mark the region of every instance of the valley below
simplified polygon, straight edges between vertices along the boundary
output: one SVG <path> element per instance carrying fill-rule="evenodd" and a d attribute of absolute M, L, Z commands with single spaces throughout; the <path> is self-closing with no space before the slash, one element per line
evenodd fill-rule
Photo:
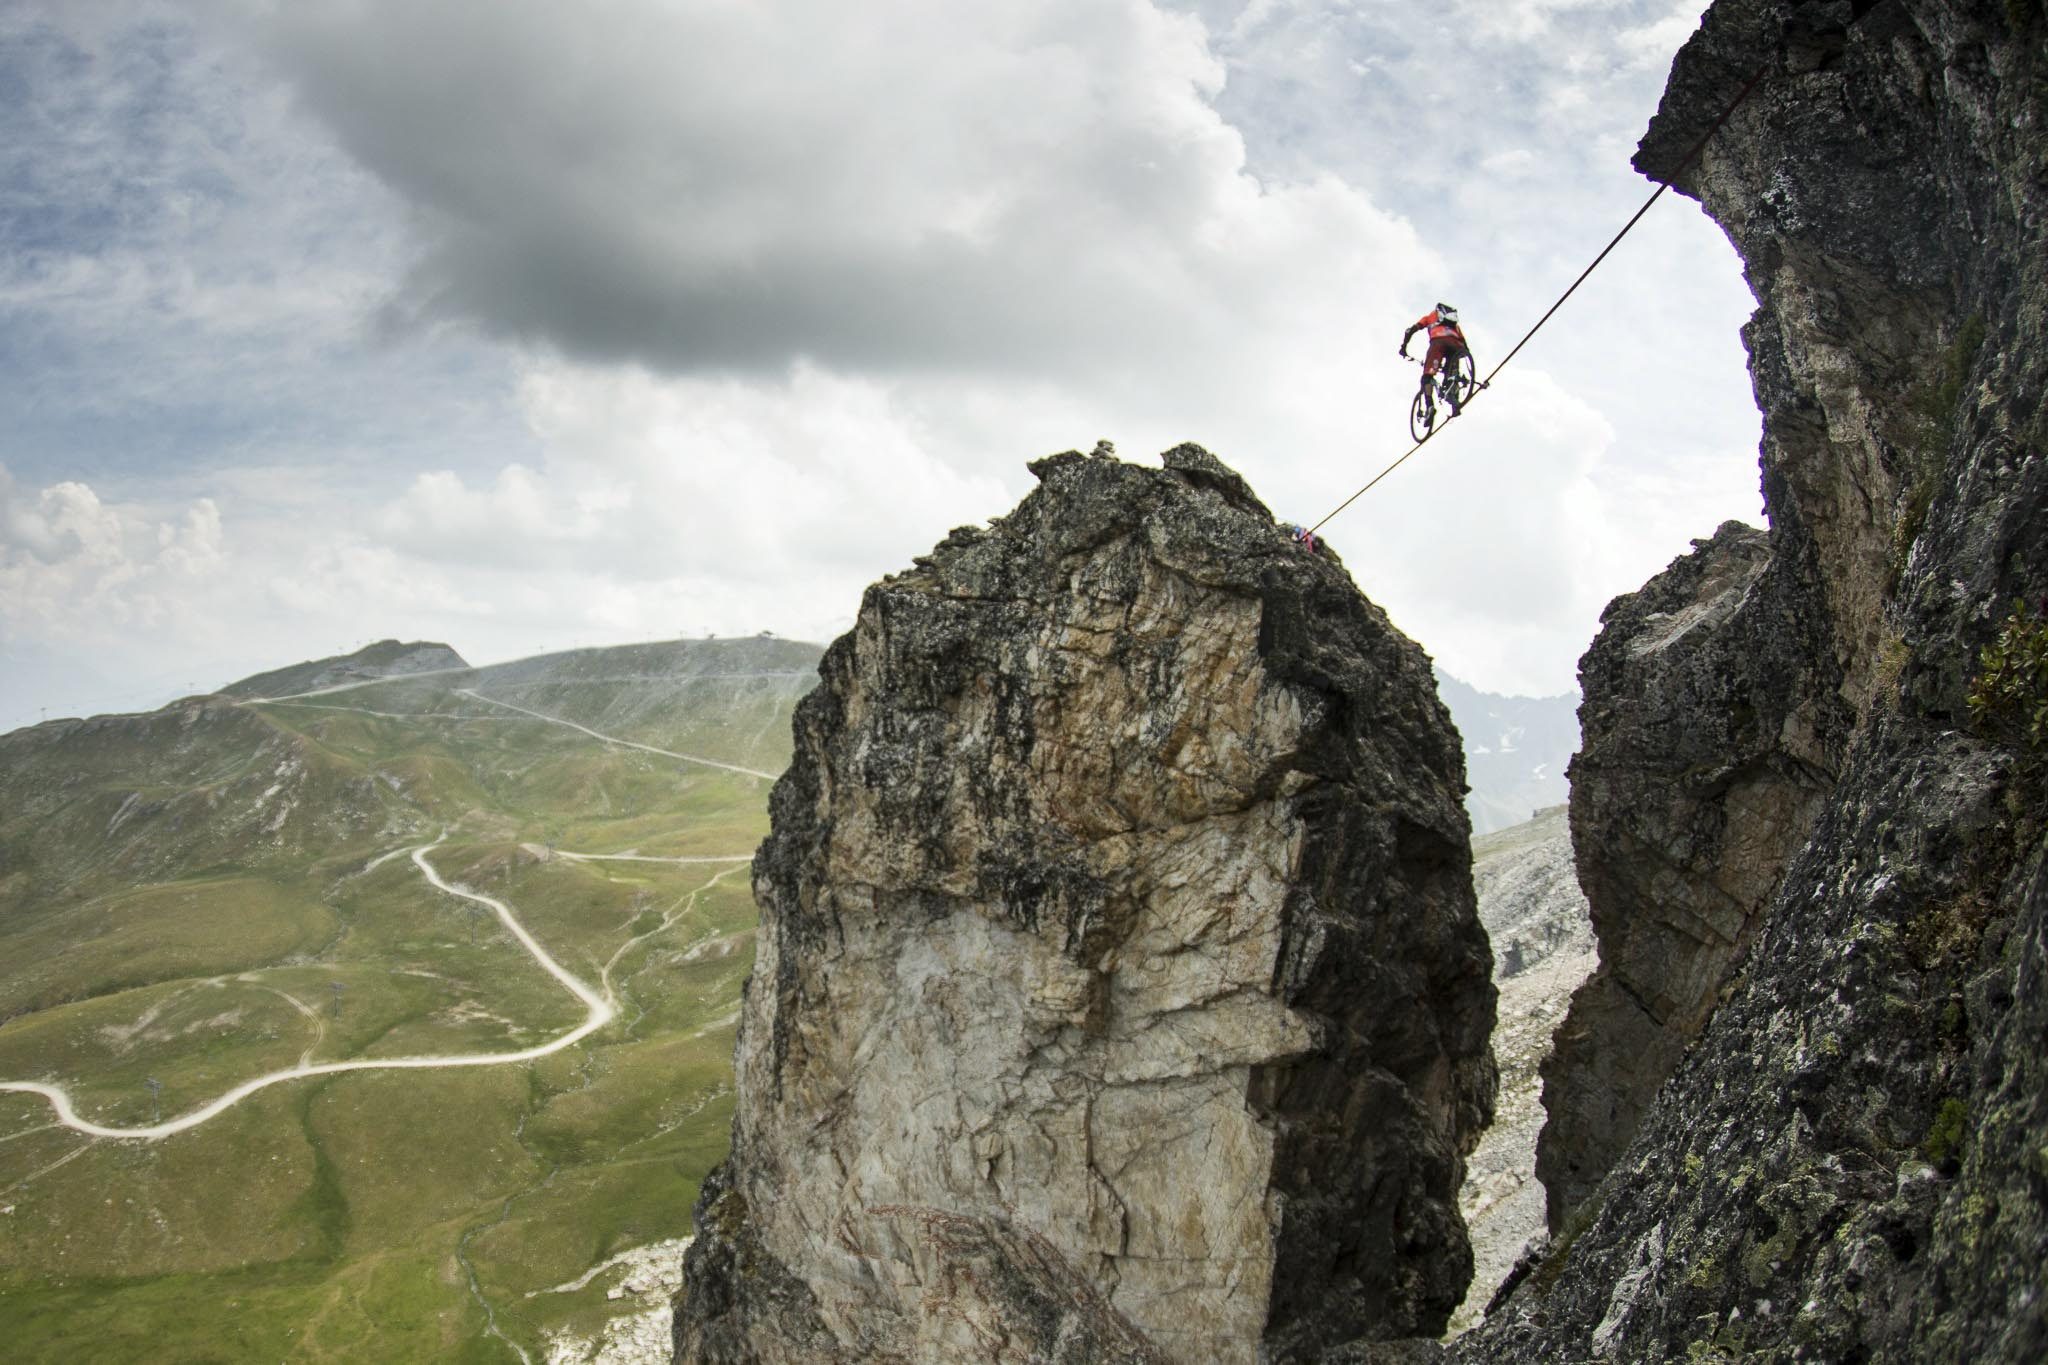
<path fill-rule="evenodd" d="M 746 863 L 766 827 L 767 778 L 787 760 L 789 708 L 813 678 L 814 648 L 760 639 L 632 647 L 287 690 L 292 678 L 265 677 L 259 695 L 193 698 L 146 716 L 55 722 L 0 739 L 8 815 L 0 842 L 0 1080 L 40 1087 L 0 1093 L 0 1330 L 14 1359 L 634 1359 L 634 1342 L 662 1340 L 696 1183 L 724 1149 L 731 1110 L 731 1036 L 755 923 Z"/>

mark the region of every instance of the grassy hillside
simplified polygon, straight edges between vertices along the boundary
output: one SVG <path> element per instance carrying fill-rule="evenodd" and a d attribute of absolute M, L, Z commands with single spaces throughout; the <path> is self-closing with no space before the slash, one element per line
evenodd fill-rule
<path fill-rule="evenodd" d="M 592 1336 L 660 1296 L 608 1298 L 624 1272 L 586 1273 L 624 1252 L 685 1235 L 699 1178 L 722 1153 L 730 1116 L 730 1038 L 755 920 L 743 861 L 652 862 L 747 855 L 765 832 L 767 779 L 787 762 L 789 708 L 814 679 L 814 647 L 761 640 L 688 642 L 579 653 L 359 686 L 261 706 L 200 697 L 147 716 L 54 723 L 0 738 L 0 1078 L 64 1085 L 84 1118 L 123 1127 L 181 1115 L 255 1075 L 305 1062 L 521 1050 L 575 1027 L 585 1011 L 488 913 L 433 889 L 402 850 L 446 838 L 427 855 L 444 878 L 503 899 L 556 960 L 617 1002 L 617 1019 L 585 1042 L 529 1064 L 299 1078 L 259 1092 L 207 1123 L 160 1141 L 94 1140 L 55 1126 L 41 1097 L 0 1093 L 0 1334 L 10 1360 L 540 1360 L 555 1333 Z M 526 711 L 719 765 L 622 746 Z"/>

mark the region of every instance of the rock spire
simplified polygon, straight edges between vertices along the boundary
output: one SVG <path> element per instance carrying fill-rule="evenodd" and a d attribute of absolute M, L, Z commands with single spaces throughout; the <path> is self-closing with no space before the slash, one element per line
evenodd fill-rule
<path fill-rule="evenodd" d="M 1335 1342 L 1439 1332 L 1469 1276 L 1471 1256 L 1454 1202 L 1467 1153 L 1492 1111 L 1494 991 L 1472 892 L 1460 749 L 1423 654 L 1361 596 L 1334 558 L 1297 547 L 1237 475 L 1199 447 L 1180 446 L 1156 470 L 1071 452 L 1033 463 L 1040 487 L 989 529 L 957 529 L 909 571 L 874 584 L 795 719 L 796 758 L 772 795 L 772 832 L 753 865 L 763 925 L 740 1031 L 732 1155 L 705 1186 L 677 1324 L 678 1359 L 700 1361 L 920 1360 L 1101 1361 L 1310 1359 Z"/>

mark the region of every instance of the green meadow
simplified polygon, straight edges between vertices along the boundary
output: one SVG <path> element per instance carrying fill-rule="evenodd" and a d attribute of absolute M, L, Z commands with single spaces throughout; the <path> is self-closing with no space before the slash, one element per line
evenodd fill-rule
<path fill-rule="evenodd" d="M 464 688 L 636 742 L 772 773 L 788 762 L 790 706 L 810 684 L 817 651 L 781 641 L 712 641 L 591 651 L 262 705 L 193 698 L 151 715 L 51 724 L 0 738 L 0 1078 L 62 1085 L 84 1119 L 119 1127 L 177 1118 L 256 1075 L 323 1061 L 516 1052 L 579 1026 L 586 1010 L 485 908 L 434 889 L 404 851 L 421 845 L 443 879 L 502 900 L 560 964 L 616 1003 L 614 1021 L 581 1042 L 533 1062 L 300 1077 L 263 1089 L 201 1125 L 156 1141 L 93 1138 L 59 1127 L 40 1096 L 0 1092 L 0 1338 L 9 1361 L 542 1360 L 557 1333 L 592 1339 L 612 1319 L 660 1307 L 662 1295 L 608 1297 L 620 1275 L 587 1273 L 625 1252 L 685 1237 L 700 1179 L 723 1154 L 732 1110 L 730 1054 L 755 917 L 744 861 L 677 863 L 632 859 L 747 856 L 765 833 L 768 780 L 618 745 L 484 703 Z"/>

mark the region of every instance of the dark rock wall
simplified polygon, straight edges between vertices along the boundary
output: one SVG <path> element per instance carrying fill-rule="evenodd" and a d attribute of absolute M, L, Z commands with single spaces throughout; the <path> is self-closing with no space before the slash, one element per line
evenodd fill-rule
<path fill-rule="evenodd" d="M 1466 1156 L 1493 1108 L 1491 958 L 1474 909 L 1459 746 L 1422 653 L 1360 595 L 1337 562 L 1294 545 L 1238 477 L 1197 447 L 1179 447 L 1160 470 L 1069 454 L 1035 463 L 1041 487 L 992 528 L 957 530 L 912 570 L 874 585 L 795 718 L 796 756 L 772 795 L 772 832 L 754 862 L 763 929 L 741 1024 L 732 1156 L 706 1186 L 677 1321 L 677 1357 L 688 1360 L 1293 1360 L 1342 1340 L 1439 1332 L 1470 1276 L 1471 1256 L 1455 1201 Z"/>
<path fill-rule="evenodd" d="M 1734 961 L 1710 1016 L 1604 1179 L 1576 1208 L 1549 1255 L 1454 1353 L 1460 1360 L 2048 1360 L 2048 981 L 2048 854 L 2044 757 L 2013 729 L 1973 718 L 1965 697 L 2014 601 L 2048 593 L 2048 436 L 2041 406 L 2048 267 L 2048 17 L 2037 0 L 1841 0 L 1831 3 L 1718 0 L 1681 56 L 1637 164 L 1664 176 L 1759 66 L 1767 77 L 1682 183 L 1731 234 L 1760 306 L 1746 333 L 1765 431 L 1762 454 L 1773 572 L 1786 574 L 1785 599 L 1826 643 L 1804 671 L 1820 713 L 1839 703 L 1853 727 L 1813 825 Z"/>
<path fill-rule="evenodd" d="M 1536 1152 L 1552 1232 L 1590 1194 L 1632 1136 L 1642 1113 L 1705 1022 L 1730 971 L 1834 781 L 1850 724 L 1825 626 L 1761 531 L 1730 522 L 1638 591 L 1609 605 L 1600 635 L 1581 663 L 1583 749 L 1572 764 L 1571 825 L 1580 883 L 1588 898 L 1602 963 L 1576 995 L 1544 1068 L 1547 1122 Z"/>

